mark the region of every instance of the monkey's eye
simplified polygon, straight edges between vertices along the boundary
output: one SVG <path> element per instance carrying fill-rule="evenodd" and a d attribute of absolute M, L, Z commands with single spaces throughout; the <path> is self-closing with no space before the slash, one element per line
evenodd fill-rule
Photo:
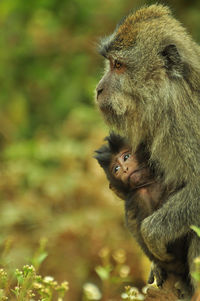
<path fill-rule="evenodd" d="M 123 159 L 124 159 L 125 162 L 129 157 L 130 159 L 131 154 L 130 153 L 126 153 L 128 154 L 125 154 Z"/>
<path fill-rule="evenodd" d="M 122 63 L 120 61 L 116 60 L 114 62 L 114 68 L 117 69 L 121 69 L 122 65 Z"/>
<path fill-rule="evenodd" d="M 121 166 L 117 165 L 115 167 L 114 165 L 113 171 L 115 174 L 119 171 L 120 167 Z"/>

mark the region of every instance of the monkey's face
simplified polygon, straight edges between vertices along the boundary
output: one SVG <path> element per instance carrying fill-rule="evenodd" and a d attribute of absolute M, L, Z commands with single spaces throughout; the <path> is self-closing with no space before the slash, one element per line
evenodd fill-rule
<path fill-rule="evenodd" d="M 110 168 L 111 172 L 115 178 L 121 181 L 125 184 L 129 184 L 132 176 L 137 172 L 138 168 L 139 168 L 138 163 L 135 157 L 131 154 L 130 150 L 125 148 L 126 149 L 122 149 L 118 154 L 113 157 Z"/>
<path fill-rule="evenodd" d="M 105 75 L 103 77 L 100 81 L 97 88 L 97 102 L 99 107 L 105 116 L 109 123 L 111 119 L 114 121 L 116 117 L 116 122 L 125 116 L 127 111 L 128 107 L 134 104 L 132 100 L 130 85 L 127 86 L 127 82 L 131 79 L 127 71 L 127 67 L 122 59 L 115 58 L 114 52 L 113 54 L 110 54 L 106 61 Z M 124 97 L 126 94 L 126 101 L 124 101 Z"/>
<path fill-rule="evenodd" d="M 160 5 L 154 5 L 140 10 L 135 14 L 130 15 L 119 25 L 111 36 L 103 40 L 100 46 L 100 52 L 106 59 L 106 65 L 105 74 L 98 84 L 96 101 L 106 120 L 109 124 L 119 128 L 127 128 L 127 119 L 129 119 L 129 123 L 144 124 L 139 127 L 149 126 L 149 122 L 158 124 L 162 119 L 161 114 L 164 110 L 169 111 L 174 96 L 174 85 L 178 85 L 183 76 L 184 66 L 178 48 L 183 46 L 179 36 L 185 34 L 184 30 L 176 20 L 171 17 L 168 9 Z"/>
<path fill-rule="evenodd" d="M 133 189 L 137 187 L 145 184 L 149 182 L 150 177 L 149 170 L 142 165 L 140 166 L 136 156 L 131 153 L 130 149 L 124 148 L 126 149 L 123 149 L 117 154 L 113 156 L 110 166 L 110 171 L 114 177 L 115 178 L 120 181 L 127 187 Z"/>

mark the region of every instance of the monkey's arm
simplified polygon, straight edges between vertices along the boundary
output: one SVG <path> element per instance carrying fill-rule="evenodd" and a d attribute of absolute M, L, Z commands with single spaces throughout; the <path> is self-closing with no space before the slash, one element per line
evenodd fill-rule
<path fill-rule="evenodd" d="M 152 254 L 161 261 L 171 261 L 172 259 L 171 255 L 167 253 L 167 244 L 186 234 L 189 231 L 192 224 L 196 225 L 200 225 L 200 196 L 198 192 L 199 183 L 191 183 L 175 194 L 170 197 L 164 205 L 150 216 L 144 219 L 141 226 L 141 233 L 143 237 L 145 243 Z"/>
<path fill-rule="evenodd" d="M 134 238 L 135 238 L 137 242 L 140 246 L 143 251 L 150 260 L 152 261 L 155 259 L 154 257 L 146 246 L 144 242 L 143 238 L 141 234 L 140 228 L 141 226 L 141 222 L 135 214 L 135 212 L 132 207 L 130 211 L 126 206 L 125 211 L 125 215 L 126 225 L 129 230 Z"/>
<path fill-rule="evenodd" d="M 155 279 L 158 286 L 162 286 L 167 277 L 167 274 L 165 269 L 161 267 L 155 257 L 151 254 L 149 250 L 145 244 L 143 238 L 141 234 L 140 228 L 141 224 L 139 220 L 137 220 L 134 216 L 133 211 L 126 210 L 126 223 L 129 230 L 138 243 L 145 254 L 152 262 L 151 268 L 148 280 L 148 283 L 151 284 L 153 283 Z"/>
<path fill-rule="evenodd" d="M 142 236 L 141 231 L 141 222 L 139 218 L 135 216 L 135 214 L 134 210 L 128 210 L 126 207 L 125 215 L 126 225 L 129 230 L 147 257 L 153 262 L 158 261 L 150 251 L 146 245 Z"/>

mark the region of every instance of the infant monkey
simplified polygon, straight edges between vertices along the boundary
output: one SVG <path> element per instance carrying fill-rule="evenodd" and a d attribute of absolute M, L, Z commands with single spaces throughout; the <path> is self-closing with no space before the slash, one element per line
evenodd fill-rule
<path fill-rule="evenodd" d="M 171 273 L 179 275 L 189 288 L 187 256 L 187 237 L 184 237 L 168 245 L 168 252 L 173 254 L 174 260 L 169 263 L 162 262 L 157 259 L 153 255 L 148 249 L 143 240 L 140 227 L 143 220 L 161 207 L 163 203 L 174 191 L 170 190 L 170 187 L 165 187 L 160 180 L 157 180 L 153 167 L 148 165 L 149 155 L 145 148 L 145 144 L 140 144 L 138 148 L 134 154 L 131 153 L 131 150 L 124 138 L 111 132 L 110 136 L 106 137 L 105 139 L 108 143 L 99 148 L 96 152 L 95 157 L 100 165 L 104 170 L 109 181 L 109 186 L 119 197 L 125 201 L 125 213 L 126 223 L 129 229 L 145 253 L 153 263 L 148 281 L 151 285 L 155 278 L 158 286 L 161 286 L 167 277 L 168 273 Z"/>

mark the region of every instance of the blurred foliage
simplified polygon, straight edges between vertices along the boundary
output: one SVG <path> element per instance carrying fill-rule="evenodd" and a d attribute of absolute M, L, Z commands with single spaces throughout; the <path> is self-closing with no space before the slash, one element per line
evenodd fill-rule
<path fill-rule="evenodd" d="M 0 26 L 1 30 L 0 41 L 0 165 L 0 248 L 1 252 L 0 263 L 7 273 L 12 273 L 16 268 L 21 269 L 29 261 L 42 236 L 48 240 L 47 251 L 49 255 L 41 265 L 41 274 L 54 276 L 60 282 L 69 281 L 70 287 L 66 300 L 81 300 L 88 297 L 87 292 L 93 292 L 103 300 L 121 300 L 120 295 L 124 290 L 124 285 L 133 284 L 141 289 L 147 276 L 149 264 L 124 226 L 123 203 L 115 199 L 109 190 L 104 174 L 92 157 L 94 149 L 99 147 L 108 131 L 94 103 L 94 90 L 103 70 L 103 60 L 95 51 L 99 37 L 111 32 L 120 18 L 131 9 L 135 9 L 146 3 L 149 4 L 155 1 L 131 0 L 67 0 L 63 1 L 53 0 L 0 0 Z M 200 42 L 199 1 L 180 0 L 176 1 L 161 1 L 171 6 L 174 13 L 185 25 L 196 40 Z M 124 254 L 125 261 L 121 263 L 116 261 L 116 254 Z M 133 290 L 127 289 L 127 299 Z M 107 253 L 105 259 L 102 255 L 106 249 Z M 40 263 L 34 262 L 35 267 Z"/>
<path fill-rule="evenodd" d="M 23 266 L 22 270 L 16 269 L 14 273 L 15 280 L 10 281 L 10 279 L 13 275 L 8 275 L 4 269 L 0 269 L 0 300 L 34 301 L 34 300 L 49 301 L 54 300 L 63 301 L 65 294 L 69 289 L 67 281 L 63 282 L 59 285 L 54 279 L 53 277 L 49 276 L 42 277 L 36 273 L 40 265 L 47 255 L 45 248 L 46 244 L 46 240 L 40 240 L 40 246 L 32 259 L 36 266 L 31 265 L 27 265 Z M 12 288 L 11 284 L 15 284 L 16 285 Z"/>

